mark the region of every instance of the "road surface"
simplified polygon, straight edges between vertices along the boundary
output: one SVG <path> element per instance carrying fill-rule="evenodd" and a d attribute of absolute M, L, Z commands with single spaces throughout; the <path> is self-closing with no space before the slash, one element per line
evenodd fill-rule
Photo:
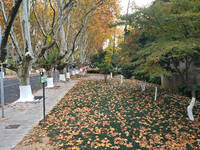
<path fill-rule="evenodd" d="M 4 92 L 5 98 L 5 105 L 9 104 L 17 100 L 18 98 L 19 100 L 19 83 L 18 79 L 11 79 L 9 80 L 4 80 L 4 90 L 5 94 Z M 39 76 L 34 76 L 30 78 L 31 88 L 32 88 L 32 92 L 34 92 L 42 88 L 42 86 L 40 84 L 40 76 L 38 75 Z M 57 78 L 58 74 L 59 73 L 55 73 L 54 75 L 54 79 Z M 0 100 L 0 105 L 1 103 L 1 102 Z M 0 94 L 1 95 L 1 92 Z M 0 98 L 1 100 L 1 97 Z"/>

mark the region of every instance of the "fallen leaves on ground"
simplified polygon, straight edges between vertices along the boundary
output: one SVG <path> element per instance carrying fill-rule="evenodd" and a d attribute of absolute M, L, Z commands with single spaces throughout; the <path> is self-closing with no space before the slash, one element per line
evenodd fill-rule
<path fill-rule="evenodd" d="M 48 136 L 49 138 L 49 143 L 55 147 L 55 149 L 67 149 L 71 150 L 88 149 L 199 149 L 200 130 L 199 128 L 200 124 L 199 103 L 196 104 L 193 110 L 194 111 L 195 121 L 189 121 L 187 114 L 186 109 L 190 102 L 188 98 L 171 94 L 171 93 L 163 89 L 159 89 L 158 99 L 154 102 L 154 87 L 148 83 L 147 90 L 142 92 L 139 86 L 139 81 L 135 80 L 126 80 L 122 85 L 118 79 L 113 79 L 106 83 L 102 81 L 82 81 L 72 89 L 58 105 L 49 114 L 45 123 L 41 122 L 39 126 L 34 129 L 33 134 L 23 141 L 26 144 L 32 144 L 36 142 L 39 137 Z M 46 135 L 40 135 L 44 133 Z M 27 140 L 30 141 L 26 143 Z"/>

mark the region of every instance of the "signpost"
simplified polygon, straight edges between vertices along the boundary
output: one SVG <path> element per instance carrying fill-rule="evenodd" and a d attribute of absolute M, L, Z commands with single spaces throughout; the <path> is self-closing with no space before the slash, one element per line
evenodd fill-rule
<path fill-rule="evenodd" d="M 45 84 L 47 81 L 47 76 L 43 73 L 45 72 L 41 72 L 40 75 L 40 83 L 42 84 L 43 90 L 43 114 L 44 122 L 46 120 L 45 115 Z"/>
<path fill-rule="evenodd" d="M 4 79 L 3 65 L 1 62 L 1 102 L 2 114 L 2 118 L 4 118 L 5 117 L 4 112 L 4 81 L 3 77 Z M 0 48 L 1 46 L 1 24 L 0 26 Z"/>
<path fill-rule="evenodd" d="M 3 69 L 3 65 L 1 62 L 1 102 L 2 114 L 2 118 L 6 117 L 5 116 L 4 111 L 4 74 Z"/>

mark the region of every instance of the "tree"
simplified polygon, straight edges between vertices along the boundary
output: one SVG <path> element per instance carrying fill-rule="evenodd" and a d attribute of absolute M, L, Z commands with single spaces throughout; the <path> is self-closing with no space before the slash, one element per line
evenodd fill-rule
<path fill-rule="evenodd" d="M 23 40 L 23 48 L 20 49 L 16 36 L 12 30 L 12 28 L 11 24 L 5 28 L 5 32 L 3 39 L 4 40 L 1 49 L 1 60 L 4 62 L 6 58 L 8 50 L 6 48 L 7 41 L 5 40 L 8 40 L 8 36 L 11 35 L 12 40 L 17 52 L 18 56 L 13 58 L 17 58 L 18 64 L 12 64 L 13 66 L 9 66 L 13 69 L 18 72 L 17 73 L 20 85 L 20 97 L 19 101 L 32 101 L 33 97 L 29 81 L 29 72 L 31 61 L 33 58 L 33 52 L 31 43 L 30 30 L 30 24 L 29 20 L 30 14 L 30 1 L 26 0 L 23 1 L 16 1 L 15 6 L 14 4 L 15 9 L 12 9 L 13 14 L 11 14 L 12 16 L 9 16 L 9 18 L 13 19 L 13 17 L 14 16 L 16 16 L 18 10 L 21 2 L 20 15 L 20 21 L 22 34 Z M 2 0 L 1 2 L 1 6 L 5 24 L 9 25 L 10 20 L 7 21 L 6 12 L 5 14 L 4 4 Z M 28 96 L 26 97 L 22 96 L 24 95 Z M 23 94 L 23 93 L 27 93 L 28 94 Z"/>
<path fill-rule="evenodd" d="M 87 40 L 86 36 L 83 36 L 84 31 L 86 31 L 86 27 L 90 16 L 95 12 L 97 8 L 104 4 L 104 0 L 100 0 L 96 2 L 92 1 L 90 1 L 86 3 L 85 1 L 78 1 L 76 8 L 77 9 L 72 10 L 72 14 L 69 14 L 68 23 L 67 21 L 68 26 L 66 28 L 63 26 L 61 31 L 60 32 L 60 38 L 59 51 L 60 49 L 59 55 L 57 61 L 58 68 L 60 73 L 63 73 L 63 70 L 67 63 L 69 63 L 68 61 L 70 57 L 74 56 L 74 53 L 79 50 L 79 51 L 86 47 L 87 41 L 85 40 Z M 60 8 L 59 6 L 60 13 L 62 13 L 61 3 L 60 5 L 59 3 Z M 71 32 L 74 31 L 76 32 Z"/>
<path fill-rule="evenodd" d="M 104 73 L 104 81 L 107 82 L 107 77 L 108 75 L 111 71 L 112 70 L 112 66 L 106 62 L 102 62 L 104 63 L 99 64 L 100 71 L 103 75 Z"/>
<path fill-rule="evenodd" d="M 137 72 L 149 73 L 151 77 L 159 76 L 163 74 L 167 76 L 178 74 L 181 79 L 182 83 L 186 84 L 188 88 L 193 89 L 193 96 L 195 96 L 194 91 L 193 82 L 195 75 L 195 71 L 193 65 L 195 61 L 199 56 L 199 52 L 200 48 L 198 44 L 199 42 L 199 38 L 200 22 L 197 16 L 199 16 L 199 1 L 191 1 L 187 0 L 181 1 L 176 0 L 172 1 L 163 1 L 157 0 L 151 7 L 139 10 L 133 14 L 126 16 L 128 19 L 131 27 L 136 31 L 139 31 L 143 34 L 139 34 L 137 41 L 139 48 L 135 47 L 136 51 L 134 59 L 137 66 Z"/>
<path fill-rule="evenodd" d="M 23 101 L 31 99 L 32 101 L 33 97 L 31 93 L 31 89 L 29 83 L 29 71 L 32 65 L 36 65 L 37 62 L 41 62 L 43 66 L 46 66 L 47 71 L 51 70 L 55 64 L 59 65 L 61 71 L 64 65 L 72 56 L 75 52 L 79 50 L 79 46 L 81 42 L 81 37 L 86 38 L 85 36 L 81 36 L 86 26 L 88 19 L 95 10 L 104 3 L 104 0 L 95 1 L 89 0 L 90 1 L 70 0 L 67 1 L 63 0 L 62 1 L 56 0 L 43 0 L 39 1 L 33 0 L 24 0 L 20 9 L 19 10 L 20 14 L 18 18 L 20 22 L 16 22 L 11 30 L 10 35 L 12 41 L 8 38 L 9 34 L 7 31 L 7 38 L 3 39 L 9 39 L 9 42 L 13 48 L 8 50 L 3 47 L 1 53 L 2 61 L 6 60 L 9 65 L 8 68 L 16 71 L 20 82 L 20 87 L 24 87 L 29 87 L 29 96 L 23 99 Z M 4 1 L 1 1 L 2 11 L 4 19 L 5 24 L 7 24 L 7 14 L 4 7 Z M 56 58 L 53 60 L 49 61 L 49 57 Z M 44 65 L 44 62 L 48 62 L 49 65 Z M 5 48 L 5 43 L 1 45 Z M 20 37 L 23 37 L 23 40 L 20 40 Z M 37 15 L 40 13 L 42 15 Z M 22 91 L 20 88 L 20 93 Z M 29 4 L 32 2 L 32 5 Z M 21 28 L 18 27 L 21 25 Z M 39 25 L 36 27 L 35 25 Z"/>
<path fill-rule="evenodd" d="M 100 49 L 97 54 L 92 55 L 90 59 L 90 62 L 96 67 L 100 64 L 104 62 L 105 60 L 105 58 L 106 52 L 102 50 L 104 49 Z"/>
<path fill-rule="evenodd" d="M 92 17 L 91 16 L 90 22 L 88 25 L 88 44 L 87 48 L 89 55 L 92 55 L 96 53 L 103 47 L 104 47 L 105 43 L 108 39 L 111 39 L 114 34 L 115 30 L 115 28 L 111 28 L 110 25 L 114 23 L 117 17 L 118 15 L 119 17 L 119 7 L 118 0 L 111 0 L 109 1 L 105 1 L 104 5 L 103 5 L 97 9 Z"/>
<path fill-rule="evenodd" d="M 31 38 L 31 30 L 30 32 L 31 27 L 30 22 L 31 18 L 31 14 L 30 1 L 28 0 L 24 0 L 20 9 L 20 18 L 21 30 L 21 34 L 23 38 L 23 43 L 19 41 L 17 37 L 14 32 L 11 32 L 12 41 L 15 48 L 16 53 L 15 55 L 11 55 L 12 59 L 7 59 L 10 66 L 8 66 L 8 67 L 17 72 L 18 77 L 20 84 L 20 97 L 19 101 L 31 101 L 33 100 L 33 96 L 31 90 L 31 88 L 29 82 L 29 71 L 32 65 L 36 63 L 40 58 L 44 56 L 46 51 L 56 44 L 58 31 L 60 31 L 61 23 L 62 25 L 65 18 L 61 17 L 56 20 L 58 21 L 56 24 L 55 19 L 56 15 L 54 14 L 56 13 L 52 3 L 51 4 L 51 0 L 48 2 L 50 3 L 53 14 L 52 24 L 51 28 L 50 35 L 46 32 L 48 32 L 44 26 L 44 29 L 41 25 L 40 21 L 37 16 L 34 8 L 33 8 L 33 12 L 37 21 L 40 30 L 43 35 L 42 41 L 44 41 L 42 47 L 39 49 L 32 49 Z M 3 1 L 1 1 L 2 6 L 2 10 L 5 22 L 7 20 L 3 5 Z M 66 5 L 69 3 L 66 3 L 65 8 L 67 8 L 71 6 L 72 5 Z M 44 4 L 46 7 L 46 1 L 42 1 L 41 4 Z M 35 1 L 32 1 L 33 6 Z M 62 19 L 61 21 L 59 20 Z"/>

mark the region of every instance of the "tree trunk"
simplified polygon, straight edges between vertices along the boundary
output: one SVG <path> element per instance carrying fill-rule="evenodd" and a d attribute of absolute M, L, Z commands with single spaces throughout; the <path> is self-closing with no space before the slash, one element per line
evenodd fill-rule
<path fill-rule="evenodd" d="M 24 46 L 23 53 L 24 53 L 23 57 L 21 61 L 22 64 L 18 67 L 17 73 L 19 81 L 20 87 L 19 85 L 20 93 L 20 97 L 18 101 L 19 102 L 29 102 L 34 100 L 34 95 L 33 97 L 32 93 L 29 76 L 29 71 L 31 67 L 31 62 L 33 59 L 33 52 L 31 43 L 30 28 L 30 24 L 29 20 L 30 16 L 30 1 L 28 0 L 23 0 L 21 5 L 20 20 L 22 34 L 23 40 L 23 48 Z"/>
<path fill-rule="evenodd" d="M 66 74 L 66 78 L 69 79 L 70 79 L 70 72 L 67 72 Z"/>
<path fill-rule="evenodd" d="M 62 81 L 66 81 L 66 78 L 64 73 L 64 69 L 60 69 L 59 72 L 59 80 Z"/>
<path fill-rule="evenodd" d="M 30 60 L 24 60 L 22 64 L 23 65 L 19 67 L 17 71 L 17 75 L 19 82 L 20 98 L 16 101 L 19 102 L 29 102 L 34 101 L 34 97 L 32 93 L 30 82 L 29 74 L 30 66 Z"/>
<path fill-rule="evenodd" d="M 17 77 L 18 75 L 19 85 L 24 86 L 25 85 L 29 85 L 30 84 L 29 71 L 29 67 L 30 67 L 28 62 L 24 62 L 26 63 L 24 64 L 19 68 L 18 67 Z"/>
<path fill-rule="evenodd" d="M 69 72 L 69 65 L 66 65 L 66 72 Z"/>
<path fill-rule="evenodd" d="M 80 41 L 80 60 L 81 64 L 84 64 L 86 59 L 86 49 L 88 45 L 88 35 L 86 31 L 82 33 L 82 37 Z"/>
<path fill-rule="evenodd" d="M 48 78 L 52 77 L 52 70 L 51 69 L 47 70 L 45 69 L 46 71 L 47 77 L 50 77 Z"/>
<path fill-rule="evenodd" d="M 104 80 L 106 84 L 107 81 L 107 74 L 104 74 Z"/>
<path fill-rule="evenodd" d="M 64 69 L 57 70 L 59 71 L 59 74 L 64 74 Z"/>
<path fill-rule="evenodd" d="M 52 74 L 52 70 L 48 68 L 45 68 L 47 75 L 47 88 L 53 88 L 54 86 L 53 78 Z"/>
<path fill-rule="evenodd" d="M 21 11 L 22 10 L 20 14 L 20 21 L 22 33 L 23 40 L 24 50 L 26 56 L 31 56 L 29 57 L 33 58 L 33 52 L 31 43 L 30 28 L 30 24 L 29 20 L 30 16 L 30 1 L 28 0 L 23 0 L 21 7 Z"/>
<path fill-rule="evenodd" d="M 196 91 L 194 87 L 192 87 L 191 91 L 192 89 L 191 94 L 194 99 L 195 97 L 196 99 Z"/>

